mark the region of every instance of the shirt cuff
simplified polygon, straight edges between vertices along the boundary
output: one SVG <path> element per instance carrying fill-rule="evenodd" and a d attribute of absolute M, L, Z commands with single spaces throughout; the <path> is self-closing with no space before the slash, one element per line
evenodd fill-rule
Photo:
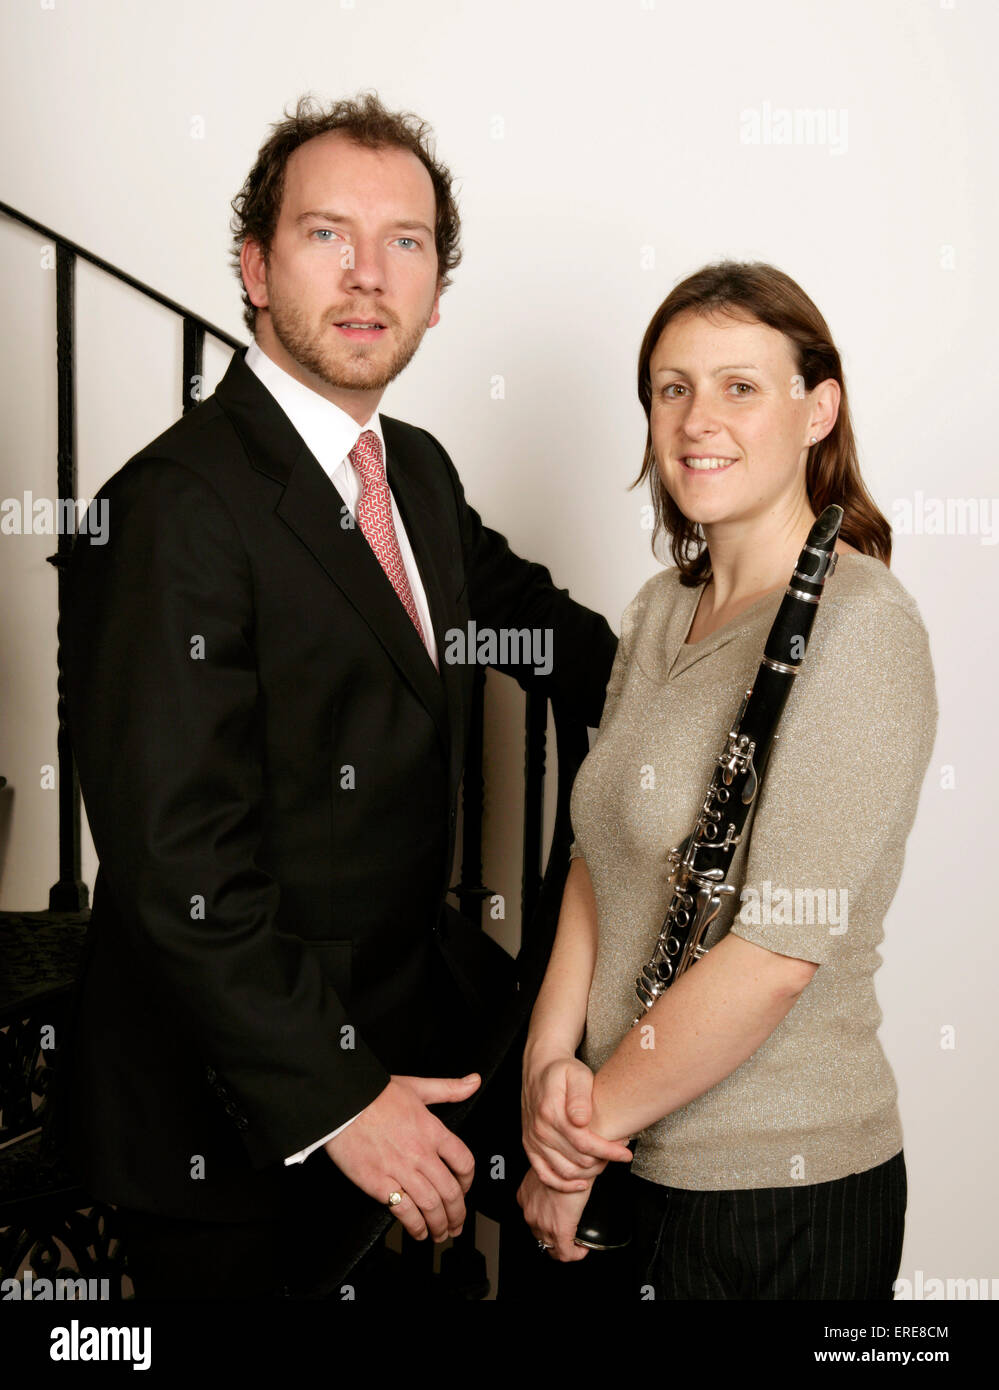
<path fill-rule="evenodd" d="M 300 1151 L 284 1160 L 285 1166 L 295 1163 L 302 1163 L 317 1149 L 342 1132 L 359 1117 L 363 1111 L 356 1114 L 332 1132 Z"/>

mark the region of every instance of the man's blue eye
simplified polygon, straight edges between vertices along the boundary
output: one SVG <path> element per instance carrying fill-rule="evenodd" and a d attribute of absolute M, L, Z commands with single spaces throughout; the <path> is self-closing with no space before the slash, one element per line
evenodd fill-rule
<path fill-rule="evenodd" d="M 324 228 L 315 229 L 317 234 L 321 235 L 325 233 L 332 237 L 334 235 L 332 229 Z"/>
<path fill-rule="evenodd" d="M 418 244 L 414 238 L 406 237 L 401 237 L 396 240 L 403 242 L 408 242 L 415 247 Z"/>

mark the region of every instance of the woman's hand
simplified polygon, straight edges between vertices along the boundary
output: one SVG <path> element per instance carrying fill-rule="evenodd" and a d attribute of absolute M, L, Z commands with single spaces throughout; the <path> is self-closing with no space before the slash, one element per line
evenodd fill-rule
<path fill-rule="evenodd" d="M 525 1219 L 534 1236 L 548 1247 L 547 1254 L 562 1262 L 573 1262 L 584 1258 L 589 1252 L 586 1247 L 574 1245 L 576 1227 L 589 1196 L 591 1184 L 587 1183 L 582 1192 L 556 1192 L 542 1183 L 533 1169 L 529 1169 L 516 1197 L 524 1213 Z"/>
<path fill-rule="evenodd" d="M 585 1064 L 570 1055 L 563 1054 L 547 1059 L 528 1053 L 525 1057 L 522 1099 L 523 1144 L 534 1171 L 543 1184 L 559 1193 L 576 1194 L 586 1190 L 608 1161 L 631 1161 L 632 1154 L 625 1144 L 605 1139 L 588 1128 L 592 1113 L 593 1074 Z"/>

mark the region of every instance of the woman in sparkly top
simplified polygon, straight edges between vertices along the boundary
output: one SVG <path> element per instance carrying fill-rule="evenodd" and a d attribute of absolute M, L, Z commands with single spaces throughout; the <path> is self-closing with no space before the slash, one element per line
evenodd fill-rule
<path fill-rule="evenodd" d="M 928 640 L 914 601 L 889 570 L 891 531 L 860 478 L 841 364 L 823 317 L 797 284 L 770 265 L 726 263 L 706 267 L 677 286 L 652 317 L 639 358 L 639 393 L 649 424 L 641 479 L 650 478 L 658 531 L 670 534 L 673 566 L 653 575 L 627 607 L 598 737 L 573 786 L 574 843 L 553 955 L 534 1010 L 524 1062 L 524 1143 L 531 1165 L 519 1198 L 532 1233 L 556 1260 L 612 1269 L 621 1297 L 681 1299 L 890 1298 L 900 1259 L 907 1192 L 896 1087 L 876 1033 L 881 1017 L 873 986 L 885 914 L 894 895 L 935 733 L 937 710 Z M 784 589 L 814 518 L 832 501 L 844 507 L 836 570 L 827 582 L 801 672 L 790 694 L 763 786 L 727 879 L 738 888 L 706 936 L 708 954 L 667 990 L 634 1030 L 635 978 L 649 957 L 668 902 L 666 855 L 691 829 L 743 692 L 751 684 Z M 638 1136 L 629 1185 L 636 1209 L 636 1236 L 624 1257 L 589 1252 L 572 1240 L 593 1179 L 606 1163 L 630 1159 L 625 1140 Z"/>

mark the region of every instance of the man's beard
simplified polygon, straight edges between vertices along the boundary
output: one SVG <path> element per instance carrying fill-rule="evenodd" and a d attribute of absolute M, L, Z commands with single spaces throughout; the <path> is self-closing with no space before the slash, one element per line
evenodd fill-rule
<path fill-rule="evenodd" d="M 352 344 L 347 338 L 334 343 L 335 323 L 354 321 L 350 310 L 324 314 L 319 330 L 312 329 L 304 314 L 295 304 L 274 302 L 273 298 L 268 309 L 273 330 L 279 342 L 298 364 L 334 388 L 354 390 L 380 390 L 389 384 L 406 366 L 417 351 L 429 323 L 430 311 L 425 322 L 416 325 L 398 340 L 395 352 L 386 364 L 381 365 L 370 356 L 363 343 Z M 386 325 L 386 331 L 399 329 L 398 317 L 379 308 L 377 318 Z M 363 319 L 372 312 L 367 309 L 356 316 Z"/>

